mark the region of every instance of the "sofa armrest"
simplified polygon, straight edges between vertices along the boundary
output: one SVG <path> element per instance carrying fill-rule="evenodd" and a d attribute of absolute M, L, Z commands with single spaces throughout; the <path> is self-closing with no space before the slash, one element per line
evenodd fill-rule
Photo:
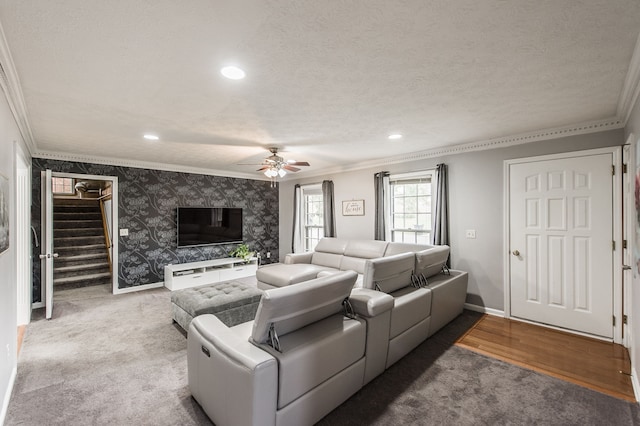
<path fill-rule="evenodd" d="M 284 263 L 287 264 L 305 263 L 310 264 L 313 256 L 313 252 L 306 252 L 304 253 L 291 253 L 285 255 Z"/>
<path fill-rule="evenodd" d="M 394 305 L 394 298 L 388 294 L 374 290 L 363 288 L 357 288 L 352 290 L 349 299 L 356 314 L 364 318 L 367 324 L 366 356 L 364 384 L 368 383 L 383 372 L 385 370 L 387 355 L 389 344 L 389 337 L 391 321 L 391 312 Z"/>
<path fill-rule="evenodd" d="M 394 298 L 388 294 L 379 291 L 363 288 L 357 288 L 352 290 L 349 299 L 356 314 L 369 318 L 377 316 L 392 309 L 394 305 Z"/>
<path fill-rule="evenodd" d="M 249 342 L 247 337 L 241 336 L 229 328 L 213 315 L 202 315 L 195 318 L 190 324 L 187 342 L 188 382 L 193 397 L 197 400 L 214 423 L 219 424 L 276 425 L 277 393 L 272 390 L 278 388 L 278 369 L 277 360 L 270 354 Z"/>

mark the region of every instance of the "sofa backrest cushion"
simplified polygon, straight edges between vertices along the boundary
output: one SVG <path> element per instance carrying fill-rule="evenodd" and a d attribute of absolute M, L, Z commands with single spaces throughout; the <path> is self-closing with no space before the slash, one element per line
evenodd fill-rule
<path fill-rule="evenodd" d="M 446 262 L 448 258 L 450 249 L 448 245 L 443 245 L 439 246 L 434 246 L 433 248 L 421 251 L 416 253 L 416 274 L 418 275 L 422 273 L 427 278 L 437 274 L 441 272 L 443 266 Z"/>
<path fill-rule="evenodd" d="M 259 344 L 267 343 L 269 339 L 269 330 L 273 323 L 277 336 L 282 336 L 337 313 L 343 310 L 342 302 L 349 296 L 357 277 L 356 273 L 352 271 L 345 271 L 308 281 L 279 288 L 266 290 L 261 298 L 253 325 L 252 334 L 250 340 Z"/>
<path fill-rule="evenodd" d="M 403 253 L 395 255 L 366 260 L 363 282 L 363 287 L 381 291 L 386 293 L 390 293 L 397 290 L 411 285 L 411 276 L 414 270 L 415 264 L 415 257 L 414 253 Z"/>
<path fill-rule="evenodd" d="M 344 251 L 344 255 L 341 261 L 339 269 L 344 270 L 354 270 L 360 274 L 364 274 L 365 263 L 367 259 L 378 258 L 384 256 L 385 251 L 389 243 L 384 241 L 368 240 L 349 240 Z"/>
<path fill-rule="evenodd" d="M 417 252 L 429 249 L 436 247 L 436 246 L 425 244 L 413 244 L 407 243 L 389 242 L 384 255 L 387 256 L 403 253 L 410 252 Z"/>
<path fill-rule="evenodd" d="M 336 269 L 340 269 L 340 265 L 348 240 L 335 238 L 322 238 L 315 247 L 311 262 L 316 265 L 331 267 Z"/>

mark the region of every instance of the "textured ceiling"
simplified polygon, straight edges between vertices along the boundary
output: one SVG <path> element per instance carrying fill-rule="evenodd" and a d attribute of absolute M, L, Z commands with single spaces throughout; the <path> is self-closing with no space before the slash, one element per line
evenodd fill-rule
<path fill-rule="evenodd" d="M 256 176 L 255 167 L 236 164 L 260 162 L 271 145 L 285 148 L 285 157 L 312 163 L 301 175 L 445 146 L 485 140 L 615 117 L 640 27 L 640 3 L 636 0 L 569 1 L 471 0 L 346 1 L 96 0 L 3 0 L 0 4 L 0 20 L 17 71 L 37 152 L 53 152 L 175 165 Z M 248 77 L 238 82 L 224 79 L 218 69 L 231 62 L 245 68 Z M 141 138 L 147 132 L 158 134 L 162 140 L 152 143 Z M 401 141 L 389 141 L 386 136 L 395 131 L 405 135 Z"/>

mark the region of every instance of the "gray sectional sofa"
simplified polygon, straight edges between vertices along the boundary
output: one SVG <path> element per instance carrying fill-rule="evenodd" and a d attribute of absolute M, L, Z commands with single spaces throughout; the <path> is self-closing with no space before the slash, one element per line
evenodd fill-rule
<path fill-rule="evenodd" d="M 265 290 L 254 320 L 230 328 L 213 315 L 200 315 L 192 321 L 188 335 L 188 356 L 189 384 L 193 395 L 216 425 L 311 425 L 318 421 L 370 381 L 462 312 L 466 295 L 468 273 L 454 270 L 444 272 L 442 266 L 448 255 L 448 247 L 429 247 L 373 241 L 367 250 L 365 241 L 323 239 L 315 253 L 288 256 L 288 263 L 259 269 L 277 271 L 260 277 L 270 281 L 272 288 Z M 308 263 L 294 263 L 302 259 L 308 259 Z M 340 271 L 348 265 L 354 270 Z"/>
<path fill-rule="evenodd" d="M 422 270 L 429 266 L 434 267 L 437 273 L 448 258 L 449 246 L 440 246 L 409 244 L 372 240 L 353 240 L 334 238 L 322 238 L 313 252 L 289 254 L 284 257 L 284 263 L 264 266 L 257 271 L 258 288 L 265 289 L 280 287 L 306 281 L 338 271 L 352 270 L 358 273 L 358 277 L 355 287 L 370 287 L 373 277 L 366 273 L 365 267 L 366 261 L 408 252 L 420 252 L 424 254 L 421 258 L 421 263 L 429 262 L 431 265 L 421 265 Z"/>

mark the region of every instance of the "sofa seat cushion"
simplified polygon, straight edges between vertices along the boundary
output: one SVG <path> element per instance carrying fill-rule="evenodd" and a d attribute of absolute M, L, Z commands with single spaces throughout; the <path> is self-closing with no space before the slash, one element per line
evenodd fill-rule
<path fill-rule="evenodd" d="M 338 272 L 337 269 L 311 264 L 276 264 L 259 268 L 256 273 L 257 280 L 268 284 L 275 287 L 282 287 L 310 280 L 315 279 L 320 271 L 333 271 Z"/>
<path fill-rule="evenodd" d="M 336 314 L 279 338 L 281 353 L 267 348 L 278 361 L 279 370 L 278 409 L 281 409 L 314 388 L 364 357 L 366 338 L 366 323 L 360 319 L 350 319 L 340 314 Z M 365 377 L 358 377 L 358 381 L 363 381 Z"/>
<path fill-rule="evenodd" d="M 318 274 L 318 278 L 328 276 L 339 272 L 341 271 L 330 269 L 332 270 L 327 270 L 319 272 Z M 354 288 L 362 288 L 363 286 L 363 276 L 362 274 L 358 274 L 356 281 L 353 287 Z"/>
<path fill-rule="evenodd" d="M 391 317 L 390 333 L 389 338 L 392 339 L 431 315 L 431 305 L 432 293 L 430 289 L 426 288 L 416 288 L 409 286 L 389 294 L 394 297 L 394 306 Z"/>

